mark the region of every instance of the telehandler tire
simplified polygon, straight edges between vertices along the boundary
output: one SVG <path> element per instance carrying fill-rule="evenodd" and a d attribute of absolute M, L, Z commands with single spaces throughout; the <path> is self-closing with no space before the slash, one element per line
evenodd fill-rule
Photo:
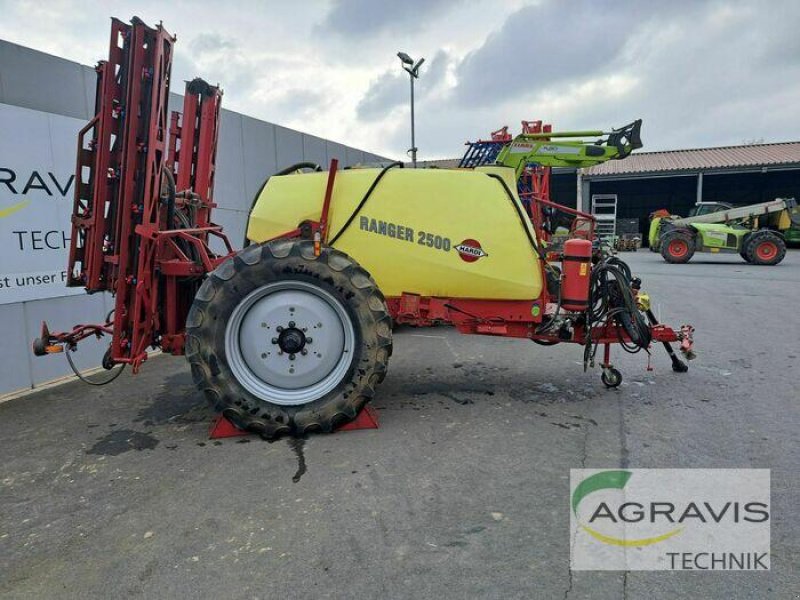
<path fill-rule="evenodd" d="M 744 252 L 747 262 L 752 264 L 769 266 L 776 265 L 784 259 L 786 252 L 786 245 L 784 241 L 780 236 L 769 230 L 764 230 L 753 233 L 745 243 Z"/>
<path fill-rule="evenodd" d="M 675 264 L 680 264 L 687 263 L 692 257 L 695 251 L 695 242 L 691 235 L 681 231 L 674 231 L 664 235 L 660 244 L 660 252 L 665 261 Z"/>
<path fill-rule="evenodd" d="M 314 256 L 313 241 L 285 240 L 249 246 L 212 271 L 197 293 L 186 322 L 186 351 L 195 384 L 201 389 L 214 410 L 221 413 L 240 428 L 253 431 L 268 439 L 319 431 L 329 432 L 354 418 L 375 393 L 376 386 L 384 379 L 392 346 L 391 319 L 383 295 L 370 275 L 346 254 L 324 245 L 319 256 Z"/>

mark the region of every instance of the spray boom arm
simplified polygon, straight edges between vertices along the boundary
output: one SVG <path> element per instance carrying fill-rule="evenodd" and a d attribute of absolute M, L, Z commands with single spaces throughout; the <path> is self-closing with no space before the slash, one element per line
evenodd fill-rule
<path fill-rule="evenodd" d="M 579 168 L 590 167 L 608 160 L 626 158 L 633 150 L 643 147 L 640 136 L 641 118 L 623 127 L 608 132 L 598 131 L 582 131 L 527 133 L 520 134 L 504 147 L 497 156 L 496 164 L 514 168 L 518 179 L 528 165 L 535 164 L 544 167 L 568 167 Z M 582 138 L 596 138 L 593 142 Z"/>

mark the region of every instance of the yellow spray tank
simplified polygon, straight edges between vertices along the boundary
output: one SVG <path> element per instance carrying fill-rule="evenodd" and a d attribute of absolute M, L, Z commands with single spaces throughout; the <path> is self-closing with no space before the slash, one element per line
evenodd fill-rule
<path fill-rule="evenodd" d="M 348 169 L 336 173 L 329 213 L 328 237 L 332 246 L 352 257 L 371 274 L 386 297 L 400 296 L 404 292 L 430 297 L 530 300 L 538 298 L 542 290 L 541 266 L 534 247 L 535 233 L 518 197 L 513 169 L 502 167 L 487 167 L 473 170 L 408 169 L 396 168 L 387 171 L 360 208 L 360 204 L 380 173 L 380 169 Z M 304 221 L 315 221 L 320 217 L 328 176 L 325 171 L 271 177 L 259 194 L 249 221 L 247 236 L 253 242 L 268 241 L 296 228 Z"/>

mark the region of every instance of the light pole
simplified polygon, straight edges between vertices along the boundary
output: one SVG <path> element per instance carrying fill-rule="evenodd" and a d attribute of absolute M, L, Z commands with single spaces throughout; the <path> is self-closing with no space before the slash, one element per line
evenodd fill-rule
<path fill-rule="evenodd" d="M 420 66 L 424 63 L 425 59 L 421 58 L 416 62 L 407 54 L 403 52 L 398 52 L 397 55 L 401 61 L 402 67 L 410 76 L 410 91 L 411 113 L 411 147 L 409 151 L 411 155 L 413 168 L 417 168 L 417 149 L 415 143 L 415 128 L 414 85 L 415 79 L 418 79 Z"/>

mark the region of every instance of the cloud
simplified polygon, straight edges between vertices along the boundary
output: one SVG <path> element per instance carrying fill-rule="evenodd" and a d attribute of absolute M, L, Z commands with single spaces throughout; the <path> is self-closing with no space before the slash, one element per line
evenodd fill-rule
<path fill-rule="evenodd" d="M 608 3 L 574 0 L 569 2 L 546 2 L 539 5 L 527 6 L 512 14 L 500 30 L 489 35 L 481 46 L 467 55 L 457 70 L 458 85 L 455 91 L 455 99 L 462 104 L 485 105 L 524 94 L 533 94 L 555 83 L 590 76 L 602 70 L 620 53 L 638 17 L 636 7 L 627 1 Z"/>
<path fill-rule="evenodd" d="M 202 33 L 192 39 L 189 46 L 192 52 L 201 55 L 212 55 L 236 49 L 236 44 L 233 40 L 227 39 L 217 33 Z"/>
<path fill-rule="evenodd" d="M 388 116 L 395 108 L 408 105 L 410 93 L 409 75 L 398 64 L 396 68 L 385 72 L 371 82 L 366 92 L 359 102 L 356 108 L 358 118 L 367 121 L 374 121 Z M 445 80 L 450 59 L 446 51 L 440 50 L 431 60 L 422 65 L 420 69 L 420 77 L 415 83 L 415 103 L 421 103 L 433 93 L 438 91 Z"/>
<path fill-rule="evenodd" d="M 328 96 L 322 91 L 317 89 L 291 88 L 282 93 L 282 95 L 271 101 L 270 108 L 280 114 L 285 114 L 293 112 L 296 114 L 310 114 L 321 110 L 325 110 L 329 104 L 327 100 Z"/>
<path fill-rule="evenodd" d="M 235 39 L 218 33 L 204 32 L 191 38 L 187 44 L 176 44 L 174 74 L 178 77 L 190 79 L 195 76 L 200 76 L 213 84 L 220 82 L 224 89 L 235 89 L 238 95 L 248 95 L 254 90 L 257 80 L 254 74 L 258 73 L 258 54 L 251 53 Z"/>
<path fill-rule="evenodd" d="M 389 29 L 395 32 L 407 27 L 418 29 L 426 27 L 432 18 L 448 8 L 452 9 L 456 3 L 454 0 L 399 0 L 386 2 L 374 0 L 335 0 L 330 11 L 316 29 L 320 32 L 343 37 L 360 36 L 375 36 Z"/>
<path fill-rule="evenodd" d="M 386 117 L 394 108 L 408 102 L 409 88 L 408 77 L 404 72 L 386 71 L 370 83 L 367 91 L 356 107 L 357 115 L 359 119 L 370 121 Z"/>

